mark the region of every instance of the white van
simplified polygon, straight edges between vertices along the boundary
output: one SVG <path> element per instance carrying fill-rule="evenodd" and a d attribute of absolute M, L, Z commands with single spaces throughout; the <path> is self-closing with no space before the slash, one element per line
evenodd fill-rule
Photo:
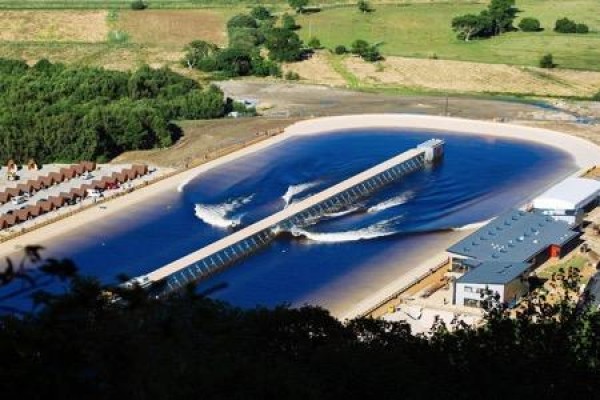
<path fill-rule="evenodd" d="M 87 192 L 87 196 L 93 198 L 99 198 L 103 196 L 101 192 L 96 189 L 88 189 Z"/>
<path fill-rule="evenodd" d="M 11 201 L 13 205 L 18 205 L 24 203 L 26 200 L 24 196 L 16 196 L 12 198 Z"/>

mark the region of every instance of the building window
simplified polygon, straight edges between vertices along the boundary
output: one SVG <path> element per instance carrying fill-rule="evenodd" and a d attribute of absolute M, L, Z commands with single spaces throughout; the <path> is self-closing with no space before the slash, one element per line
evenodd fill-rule
<path fill-rule="evenodd" d="M 475 307 L 480 308 L 481 306 L 481 301 L 473 299 L 464 299 L 464 306 L 469 307 Z"/>
<path fill-rule="evenodd" d="M 465 286 L 464 288 L 464 292 L 471 293 L 473 292 L 473 288 L 470 286 Z"/>

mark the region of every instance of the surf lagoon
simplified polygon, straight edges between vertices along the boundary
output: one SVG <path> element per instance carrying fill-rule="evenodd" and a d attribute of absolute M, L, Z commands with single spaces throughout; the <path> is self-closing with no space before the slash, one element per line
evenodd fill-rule
<path fill-rule="evenodd" d="M 118 273 L 136 276 L 149 272 L 286 207 L 290 204 L 335 184 L 433 137 L 446 141 L 444 162 L 433 167 L 410 174 L 401 181 L 378 192 L 355 207 L 327 217 L 304 230 L 294 229 L 263 250 L 201 283 L 198 288 L 212 297 L 245 307 L 260 305 L 271 306 L 284 303 L 299 305 L 307 303 L 323 305 L 339 315 L 371 293 L 431 256 L 431 249 L 445 248 L 475 224 L 486 221 L 510 207 L 521 205 L 556 181 L 574 172 L 578 168 L 568 154 L 549 146 L 500 137 L 488 137 L 411 129 L 367 128 L 291 137 L 259 151 L 206 171 L 183 183 L 178 188 L 115 218 L 107 218 L 56 240 L 48 250 L 50 256 L 72 258 L 84 274 L 94 275 L 105 281 L 113 281 Z"/>

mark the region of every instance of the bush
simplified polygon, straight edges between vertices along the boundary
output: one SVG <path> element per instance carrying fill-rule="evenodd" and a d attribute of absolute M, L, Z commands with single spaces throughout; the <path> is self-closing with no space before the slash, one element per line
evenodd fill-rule
<path fill-rule="evenodd" d="M 556 66 L 553 61 L 553 57 L 552 54 L 546 54 L 541 58 L 539 62 L 539 66 L 542 68 L 553 68 Z"/>
<path fill-rule="evenodd" d="M 576 33 L 577 31 L 577 24 L 573 21 L 567 18 L 563 18 L 556 21 L 554 31 L 560 33 Z"/>
<path fill-rule="evenodd" d="M 283 29 L 292 30 L 296 30 L 300 28 L 300 26 L 296 24 L 296 23 L 295 19 L 291 16 L 285 13 L 282 17 L 282 27 Z"/>
<path fill-rule="evenodd" d="M 356 39 L 351 45 L 351 50 L 350 50 L 352 54 L 360 55 L 369 47 L 369 43 L 367 41 L 360 39 Z"/>
<path fill-rule="evenodd" d="M 307 46 L 310 48 L 315 49 L 319 49 L 322 47 L 319 39 L 315 37 L 313 37 L 308 41 Z"/>
<path fill-rule="evenodd" d="M 300 79 L 300 78 L 299 74 L 293 71 L 288 71 L 285 75 L 285 79 L 288 80 L 292 80 L 296 81 Z"/>
<path fill-rule="evenodd" d="M 541 25 L 539 20 L 534 18 L 529 17 L 525 18 L 524 18 L 520 21 L 518 26 L 521 31 L 526 32 L 536 32 L 541 30 Z"/>
<path fill-rule="evenodd" d="M 377 47 L 375 46 L 369 46 L 367 49 L 360 54 L 360 57 L 364 60 L 370 62 L 374 62 L 378 61 L 382 59 L 382 57 Z"/>
<path fill-rule="evenodd" d="M 272 14 L 271 14 L 270 10 L 263 6 L 255 6 L 251 11 L 250 15 L 257 20 L 267 20 L 272 18 Z"/>
<path fill-rule="evenodd" d="M 340 55 L 346 54 L 348 52 L 347 48 L 343 45 L 339 45 L 334 48 L 334 53 Z"/>
<path fill-rule="evenodd" d="M 582 23 L 578 23 L 576 26 L 576 33 L 585 34 L 589 33 L 589 29 L 587 25 Z"/>
<path fill-rule="evenodd" d="M 134 0 L 130 5 L 132 10 L 143 10 L 147 8 L 149 6 L 142 0 Z"/>
<path fill-rule="evenodd" d="M 227 27 L 228 31 L 237 28 L 258 28 L 258 23 L 252 16 L 244 14 L 234 15 L 231 19 L 229 19 L 227 23 Z"/>
<path fill-rule="evenodd" d="M 357 4 L 357 6 L 360 12 L 365 13 L 371 12 L 372 10 L 369 3 L 365 0 L 359 0 Z"/>

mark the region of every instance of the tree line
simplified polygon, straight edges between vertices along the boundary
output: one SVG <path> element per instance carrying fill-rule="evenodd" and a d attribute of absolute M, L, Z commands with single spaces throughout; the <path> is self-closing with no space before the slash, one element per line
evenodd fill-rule
<path fill-rule="evenodd" d="M 170 146 L 179 136 L 179 130 L 171 121 L 179 119 L 221 118 L 225 112 L 223 93 L 214 86 L 203 88 L 195 81 L 175 73 L 166 68 L 155 69 L 145 66 L 133 72 L 110 71 L 99 68 L 68 66 L 41 60 L 31 67 L 21 60 L 0 59 L 0 87 L 2 91 L 0 98 L 0 160 L 14 159 L 20 163 L 32 158 L 40 162 L 70 162 L 84 159 L 89 160 L 106 161 L 125 151 Z"/>
<path fill-rule="evenodd" d="M 600 312 L 564 301 L 554 304 L 532 301 L 514 318 L 501 308 L 490 307 L 483 325 L 474 327 L 437 321 L 428 335 L 412 335 L 407 323 L 360 318 L 342 323 L 322 308 L 308 306 L 297 309 L 287 307 L 240 309 L 224 303 L 210 300 L 190 286 L 188 290 L 161 300 L 154 299 L 140 288 L 127 289 L 104 286 L 94 279 L 77 276 L 75 265 L 67 261 L 48 260 L 36 272 L 64 281 L 67 288 L 62 293 L 35 292 L 35 311 L 16 314 L 0 304 L 0 378 L 4 398 L 66 398 L 105 399 L 123 398 L 282 399 L 457 399 L 598 398 L 600 379 Z M 35 286 L 34 273 L 27 277 L 11 264 L 0 275 L 0 285 Z M 117 293 L 121 300 L 115 303 L 107 292 Z M 36 249 L 29 248 L 30 257 L 38 257 Z M 572 291 L 577 285 L 576 281 L 568 281 Z"/>
<path fill-rule="evenodd" d="M 513 25 L 515 18 L 520 10 L 515 6 L 515 0 L 492 0 L 487 8 L 478 14 L 467 14 L 455 17 L 451 23 L 451 27 L 457 34 L 458 39 L 466 41 L 477 38 L 487 38 L 500 35 L 506 32 L 515 31 L 516 29 Z M 558 33 L 589 33 L 589 27 L 585 24 L 576 22 L 566 18 L 557 19 L 553 30 Z M 521 19 L 518 25 L 519 29 L 525 32 L 537 32 L 543 30 L 538 19 L 531 17 L 526 17 Z"/>

